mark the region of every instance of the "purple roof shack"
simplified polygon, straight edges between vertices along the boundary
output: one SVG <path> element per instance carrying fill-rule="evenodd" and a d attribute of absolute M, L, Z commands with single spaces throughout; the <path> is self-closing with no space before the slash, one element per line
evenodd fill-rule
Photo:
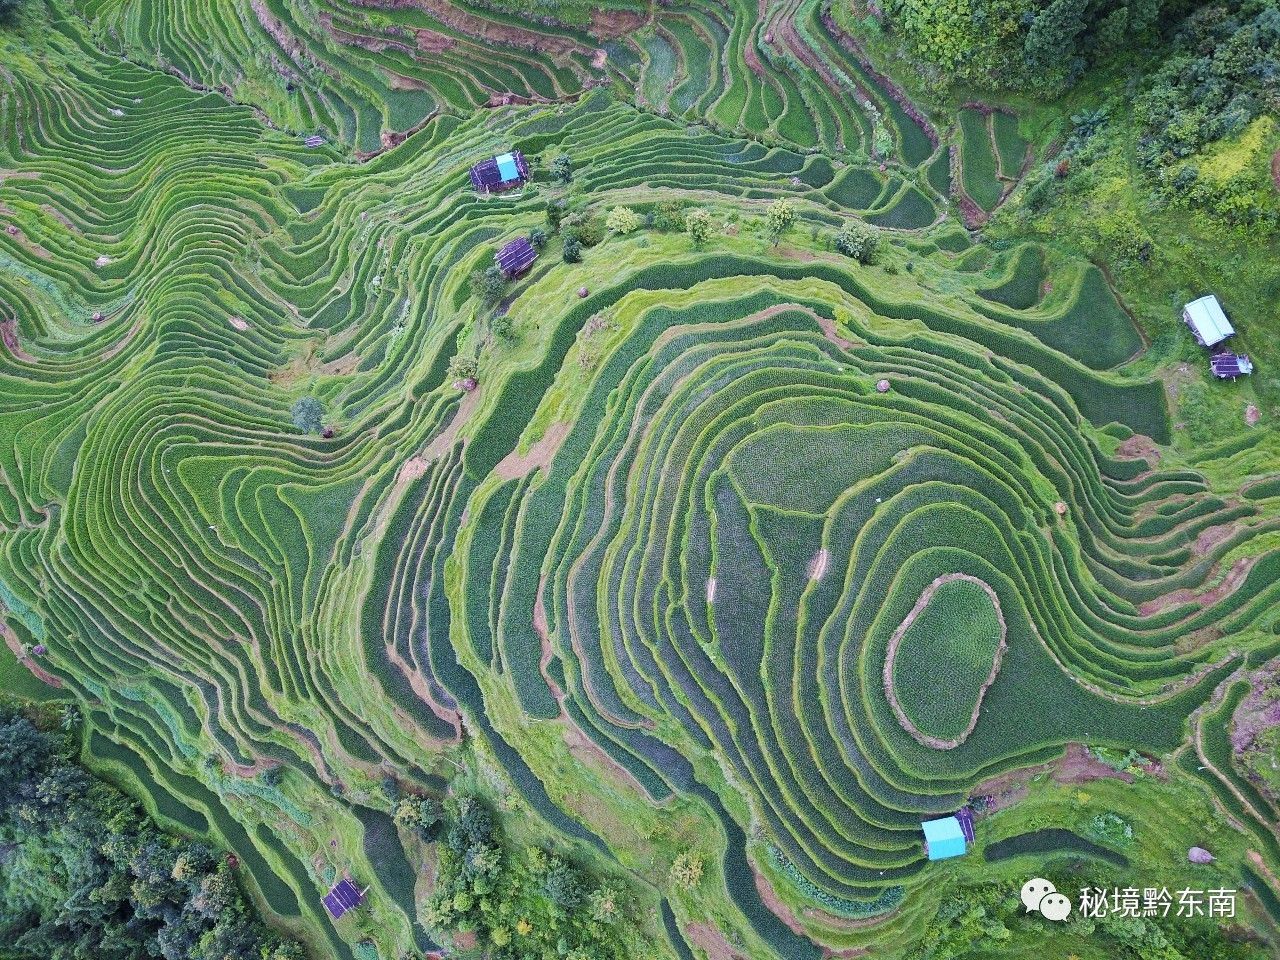
<path fill-rule="evenodd" d="M 1234 379 L 1242 375 L 1251 374 L 1253 367 L 1248 355 L 1239 355 L 1229 352 L 1215 354 L 1211 359 L 1211 369 L 1214 375 L 1221 379 Z"/>
<path fill-rule="evenodd" d="M 363 895 L 348 878 L 341 878 L 322 899 L 325 907 L 334 919 L 338 919 L 351 910 L 359 906 L 363 899 Z"/>
<path fill-rule="evenodd" d="M 966 806 L 956 813 L 956 818 L 960 825 L 965 838 L 966 842 L 972 844 L 974 841 L 974 829 L 973 814 L 972 809 Z"/>
<path fill-rule="evenodd" d="M 486 194 L 505 191 L 522 186 L 529 178 L 528 164 L 520 151 L 514 150 L 481 162 L 470 168 L 470 176 L 473 187 L 479 192 Z"/>
<path fill-rule="evenodd" d="M 520 237 L 504 245 L 495 256 L 495 261 L 504 276 L 509 279 L 522 273 L 528 269 L 537 258 L 537 251 L 526 237 Z"/>

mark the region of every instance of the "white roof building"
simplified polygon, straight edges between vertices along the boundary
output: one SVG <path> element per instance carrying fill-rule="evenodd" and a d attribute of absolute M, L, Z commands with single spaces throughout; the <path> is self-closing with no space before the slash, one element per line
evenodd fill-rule
<path fill-rule="evenodd" d="M 1232 336 L 1235 332 L 1225 314 L 1218 299 L 1213 295 L 1207 295 L 1187 304 L 1184 308 L 1183 317 L 1192 330 L 1198 342 L 1204 347 L 1212 347 Z"/>

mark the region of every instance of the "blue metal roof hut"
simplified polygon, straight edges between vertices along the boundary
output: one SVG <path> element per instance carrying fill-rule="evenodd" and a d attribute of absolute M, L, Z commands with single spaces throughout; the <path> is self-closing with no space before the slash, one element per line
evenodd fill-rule
<path fill-rule="evenodd" d="M 346 913 L 360 905 L 366 891 L 360 891 L 349 878 L 344 877 L 335 883 L 328 893 L 321 900 L 333 919 L 339 919 Z"/>
<path fill-rule="evenodd" d="M 537 252 L 527 237 L 520 237 L 503 246 L 495 256 L 495 261 L 505 278 L 510 279 L 526 271 L 537 258 Z"/>
<path fill-rule="evenodd" d="M 479 192 L 487 194 L 501 192 L 522 186 L 529 179 L 529 170 L 525 159 L 520 151 L 514 150 L 475 164 L 470 171 L 470 176 L 473 187 Z"/>
<path fill-rule="evenodd" d="M 964 855 L 967 851 L 967 841 L 966 832 L 958 816 L 950 816 L 923 822 L 922 827 L 925 837 L 925 846 L 929 861 L 940 860 Z"/>

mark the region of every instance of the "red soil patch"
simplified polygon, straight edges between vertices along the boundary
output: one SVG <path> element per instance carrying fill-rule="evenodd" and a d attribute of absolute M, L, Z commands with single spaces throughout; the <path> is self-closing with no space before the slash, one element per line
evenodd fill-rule
<path fill-rule="evenodd" d="M 292 58 L 298 57 L 302 51 L 302 45 L 267 8 L 263 0 L 251 0 L 251 7 L 260 25 L 276 42 L 284 52 Z"/>
<path fill-rule="evenodd" d="M 767 879 L 756 866 L 752 864 L 755 885 L 763 903 L 793 932 L 801 936 L 808 936 L 807 932 L 790 907 L 783 902 Z M 856 920 L 836 917 L 823 911 L 812 908 L 804 909 L 804 916 L 827 926 L 849 929 L 870 925 L 882 921 L 885 915 L 879 915 L 862 920 Z M 825 947 L 822 954 L 826 958 L 841 958 L 845 960 L 866 956 L 868 952 L 865 948 L 849 948 L 837 951 Z"/>
<path fill-rule="evenodd" d="M 934 749 L 947 750 L 960 746 L 974 730 L 978 721 L 985 693 L 997 677 L 1006 646 L 1007 629 L 998 597 L 990 586 L 980 579 L 966 574 L 953 573 L 938 577 L 924 589 L 916 603 L 895 631 L 888 644 L 883 671 L 883 684 L 885 693 L 899 723 L 918 742 Z M 903 637 L 931 600 L 937 590 L 947 583 L 962 580 L 978 584 L 987 594 L 994 606 L 1001 633 L 990 674 L 979 689 L 970 720 L 965 730 L 956 738 L 944 739 L 925 734 L 914 725 L 899 702 L 894 688 L 892 675 L 897 652 Z"/>
<path fill-rule="evenodd" d="M 602 39 L 614 39 L 631 35 L 649 23 L 653 19 L 629 10 L 594 8 L 591 12 L 589 26 L 587 32 L 594 37 Z"/>
<path fill-rule="evenodd" d="M 1245 409 L 1244 418 L 1246 425 L 1252 427 L 1257 425 L 1261 418 L 1261 412 L 1257 406 L 1253 404 L 1248 404 Z"/>
<path fill-rule="evenodd" d="M 591 52 L 569 38 L 499 23 L 474 15 L 444 0 L 353 0 L 357 6 L 387 9 L 420 9 L 453 30 L 486 43 L 494 43 L 548 54 L 552 56 L 565 56 L 573 52 L 581 52 L 588 56 Z"/>
<path fill-rule="evenodd" d="M 37 362 L 36 358 L 25 352 L 22 348 L 18 337 L 16 321 L 12 320 L 0 321 L 0 340 L 15 358 L 24 362 L 31 363 Z"/>
<path fill-rule="evenodd" d="M 1064 756 L 1058 763 L 1053 775 L 1054 782 L 1066 785 L 1077 785 L 1104 779 L 1118 779 L 1131 784 L 1135 778 L 1126 771 L 1117 770 L 1097 759 L 1081 743 L 1069 743 Z"/>
<path fill-rule="evenodd" d="M 848 350 L 853 348 L 855 344 L 841 336 L 837 331 L 836 324 L 833 319 L 825 317 L 818 317 L 818 321 L 826 338 L 831 342 L 843 349 Z"/>
<path fill-rule="evenodd" d="M 1201 532 L 1191 549 L 1192 553 L 1196 556 L 1202 556 L 1210 552 L 1213 548 L 1229 539 L 1241 528 L 1239 523 L 1231 523 L 1210 527 Z"/>
<path fill-rule="evenodd" d="M 709 922 L 689 924 L 684 931 L 685 935 L 694 946 L 702 950 L 709 960 L 742 960 L 742 956 L 727 941 L 723 933 L 715 924 Z"/>
<path fill-rule="evenodd" d="M 62 680 L 45 670 L 33 659 L 24 655 L 21 643 L 16 635 L 4 622 L 0 621 L 0 634 L 3 634 L 6 645 L 23 666 L 44 683 L 55 688 L 62 688 Z"/>
<path fill-rule="evenodd" d="M 422 28 L 415 31 L 416 46 L 420 51 L 428 53 L 440 53 L 451 49 L 456 46 L 456 41 L 447 35 L 426 28 Z"/>
<path fill-rule="evenodd" d="M 1152 468 L 1158 466 L 1161 461 L 1161 452 L 1153 439 L 1145 435 L 1139 434 L 1134 434 L 1119 445 L 1116 450 L 1114 456 L 1119 459 L 1131 460 L 1138 459 L 1146 460 Z"/>
<path fill-rule="evenodd" d="M 1234 591 L 1245 579 L 1259 557 L 1241 557 L 1217 586 L 1200 592 L 1191 588 L 1183 588 L 1142 604 L 1139 608 L 1141 615 L 1148 616 L 1183 604 L 1192 603 L 1201 608 L 1211 606 Z"/>

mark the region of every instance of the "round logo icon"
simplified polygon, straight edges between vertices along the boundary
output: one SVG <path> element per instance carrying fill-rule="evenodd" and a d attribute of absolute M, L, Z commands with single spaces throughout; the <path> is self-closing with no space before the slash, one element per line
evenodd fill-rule
<path fill-rule="evenodd" d="M 1072 907 L 1071 899 L 1057 892 L 1054 884 L 1044 878 L 1032 878 L 1022 885 L 1020 896 L 1021 900 L 1027 912 L 1039 912 L 1047 919 L 1057 922 L 1064 921 L 1070 914 Z"/>

